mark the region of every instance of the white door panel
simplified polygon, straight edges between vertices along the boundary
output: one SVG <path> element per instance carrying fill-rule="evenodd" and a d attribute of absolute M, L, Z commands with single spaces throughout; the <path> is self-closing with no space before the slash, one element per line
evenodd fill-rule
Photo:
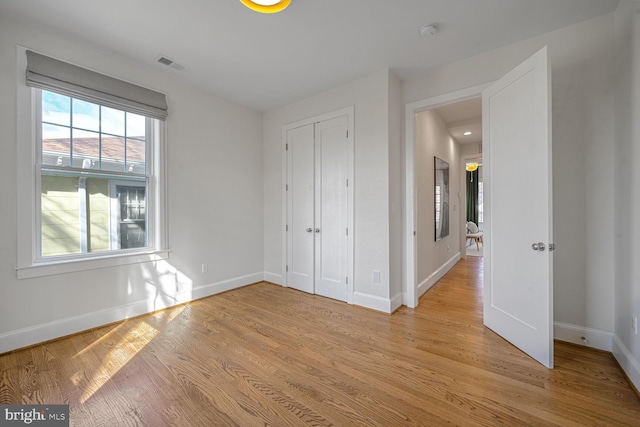
<path fill-rule="evenodd" d="M 348 153 L 347 136 L 347 116 L 343 116 L 316 124 L 316 180 L 318 184 L 316 188 L 316 227 L 318 231 L 316 238 L 316 293 L 325 296 L 343 301 L 347 300 L 346 268 L 347 258 L 347 170 Z"/>
<path fill-rule="evenodd" d="M 288 248 L 287 255 L 288 275 L 287 285 L 304 292 L 314 293 L 314 233 L 308 230 L 313 230 L 314 224 L 314 129 L 312 124 L 287 131 L 288 157 L 288 198 L 287 205 L 288 227 Z"/>
<path fill-rule="evenodd" d="M 544 48 L 498 81 L 483 92 L 483 128 L 485 179 L 485 276 L 484 321 L 486 325 L 547 367 L 553 367 L 552 253 L 549 248 L 552 241 L 550 79 L 546 48 Z M 532 244 L 542 242 L 546 248 L 542 251 L 532 249 Z"/>

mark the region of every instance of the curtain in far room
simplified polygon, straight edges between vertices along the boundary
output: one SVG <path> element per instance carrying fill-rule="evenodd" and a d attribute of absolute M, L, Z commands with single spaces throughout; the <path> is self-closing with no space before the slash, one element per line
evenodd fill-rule
<path fill-rule="evenodd" d="M 466 172 L 466 220 L 478 224 L 478 200 L 479 188 L 478 184 L 479 180 L 479 176 L 478 169 Z"/>

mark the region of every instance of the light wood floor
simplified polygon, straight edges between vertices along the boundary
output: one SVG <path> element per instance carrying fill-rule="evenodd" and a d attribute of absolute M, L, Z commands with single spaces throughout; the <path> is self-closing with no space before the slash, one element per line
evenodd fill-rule
<path fill-rule="evenodd" d="M 70 403 L 72 425 L 101 426 L 267 426 L 317 426 L 482 425 L 533 426 L 640 425 L 640 401 L 625 380 L 610 354 L 557 342 L 554 371 L 537 364 L 482 325 L 480 277 L 482 265 L 479 257 L 462 261 L 425 296 L 416 310 L 402 308 L 391 316 L 264 283 L 257 284 L 114 325 L 0 356 L 0 403 Z"/>

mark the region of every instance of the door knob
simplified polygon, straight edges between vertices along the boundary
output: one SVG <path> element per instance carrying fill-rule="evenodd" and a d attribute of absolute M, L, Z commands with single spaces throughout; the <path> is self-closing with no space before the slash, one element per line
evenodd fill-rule
<path fill-rule="evenodd" d="M 533 243 L 532 245 L 532 249 L 535 251 L 544 251 L 545 249 L 546 248 L 544 243 L 543 242 L 539 242 L 537 243 Z"/>
<path fill-rule="evenodd" d="M 317 227 L 315 230 L 315 233 L 319 233 L 320 231 L 319 227 L 318 229 Z"/>
<path fill-rule="evenodd" d="M 307 227 L 306 232 L 311 233 L 313 231 L 312 228 L 308 228 Z"/>

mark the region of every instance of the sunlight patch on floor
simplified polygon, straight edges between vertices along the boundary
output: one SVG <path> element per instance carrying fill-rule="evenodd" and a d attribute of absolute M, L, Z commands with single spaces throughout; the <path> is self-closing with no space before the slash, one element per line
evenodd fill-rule
<path fill-rule="evenodd" d="M 101 365 L 94 373 L 90 381 L 85 386 L 79 403 L 84 403 L 89 399 L 123 368 L 133 357 L 158 335 L 159 331 L 155 328 L 144 321 L 139 321 L 135 326 L 131 328 L 119 342 L 107 354 L 103 359 Z M 82 380 L 82 373 L 78 372 L 70 378 L 75 385 L 81 386 Z M 81 352 L 86 352 L 86 348 Z"/>

